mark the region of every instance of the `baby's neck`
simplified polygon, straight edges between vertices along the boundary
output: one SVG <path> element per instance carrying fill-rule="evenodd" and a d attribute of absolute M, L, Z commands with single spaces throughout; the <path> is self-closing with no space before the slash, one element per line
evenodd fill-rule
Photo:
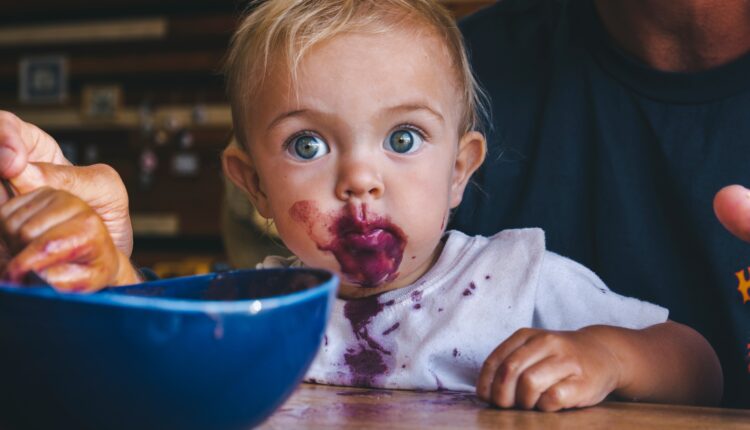
<path fill-rule="evenodd" d="M 393 281 L 384 283 L 375 287 L 365 287 L 358 285 L 348 283 L 343 279 L 339 288 L 338 297 L 344 299 L 358 299 L 378 295 L 387 292 L 407 287 L 414 284 L 434 266 L 442 252 L 447 237 L 443 237 L 438 243 L 429 259 L 414 271 L 408 275 L 402 276 L 397 276 Z"/>

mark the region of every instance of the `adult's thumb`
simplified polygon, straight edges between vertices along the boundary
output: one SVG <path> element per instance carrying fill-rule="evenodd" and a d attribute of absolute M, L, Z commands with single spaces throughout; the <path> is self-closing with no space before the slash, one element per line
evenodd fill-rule
<path fill-rule="evenodd" d="M 747 242 L 750 242 L 750 190 L 740 185 L 731 185 L 721 189 L 715 196 L 713 204 L 715 214 L 724 227 L 737 237 Z"/>

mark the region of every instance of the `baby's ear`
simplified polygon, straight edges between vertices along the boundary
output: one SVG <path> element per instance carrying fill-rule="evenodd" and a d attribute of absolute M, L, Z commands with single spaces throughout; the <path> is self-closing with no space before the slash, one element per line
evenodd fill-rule
<path fill-rule="evenodd" d="M 451 186 L 450 207 L 455 209 L 460 203 L 467 184 L 473 174 L 481 165 L 485 158 L 486 152 L 486 140 L 482 133 L 475 131 L 470 131 L 462 136 L 459 142 L 458 150 L 454 167 Z"/>
<path fill-rule="evenodd" d="M 261 186 L 257 170 L 249 154 L 236 144 L 232 143 L 224 151 L 222 157 L 222 165 L 224 173 L 234 184 L 244 191 L 260 215 L 266 218 L 272 218 L 268 199 Z"/>

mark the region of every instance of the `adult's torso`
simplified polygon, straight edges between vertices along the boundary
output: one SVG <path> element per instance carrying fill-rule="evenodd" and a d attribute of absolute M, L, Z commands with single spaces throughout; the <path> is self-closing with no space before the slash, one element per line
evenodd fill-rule
<path fill-rule="evenodd" d="M 746 158 L 750 145 L 750 55 L 719 69 L 697 74 L 670 74 L 648 69 L 617 50 L 604 31 L 589 0 L 506 0 L 462 22 L 476 75 L 492 99 L 493 129 L 489 136 L 490 149 L 486 163 L 474 178 L 478 186 L 470 186 L 451 226 L 471 234 L 491 235 L 500 229 L 537 226 L 546 230 L 548 249 L 577 260 L 595 271 L 613 290 L 668 307 L 672 319 L 690 325 L 707 337 L 719 354 L 725 374 L 725 405 L 750 407 L 750 376 L 747 360 L 750 343 L 750 300 L 746 304 L 739 289 L 741 276 L 750 279 L 750 244 L 744 244 L 724 230 L 712 212 L 712 197 L 722 186 L 734 183 L 750 184 L 750 172 Z"/>

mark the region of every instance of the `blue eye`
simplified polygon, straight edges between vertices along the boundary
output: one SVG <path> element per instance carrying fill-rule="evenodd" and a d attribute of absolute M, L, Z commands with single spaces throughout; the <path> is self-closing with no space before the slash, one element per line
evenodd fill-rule
<path fill-rule="evenodd" d="M 307 134 L 304 134 L 293 138 L 289 141 L 288 150 L 293 157 L 304 160 L 310 160 L 318 158 L 330 152 L 328 145 L 319 137 Z"/>
<path fill-rule="evenodd" d="M 392 132 L 388 137 L 385 143 L 386 149 L 393 151 L 400 154 L 405 154 L 413 152 L 419 149 L 423 142 L 423 138 L 421 134 L 415 130 L 413 130 L 406 128 L 401 128 Z"/>

